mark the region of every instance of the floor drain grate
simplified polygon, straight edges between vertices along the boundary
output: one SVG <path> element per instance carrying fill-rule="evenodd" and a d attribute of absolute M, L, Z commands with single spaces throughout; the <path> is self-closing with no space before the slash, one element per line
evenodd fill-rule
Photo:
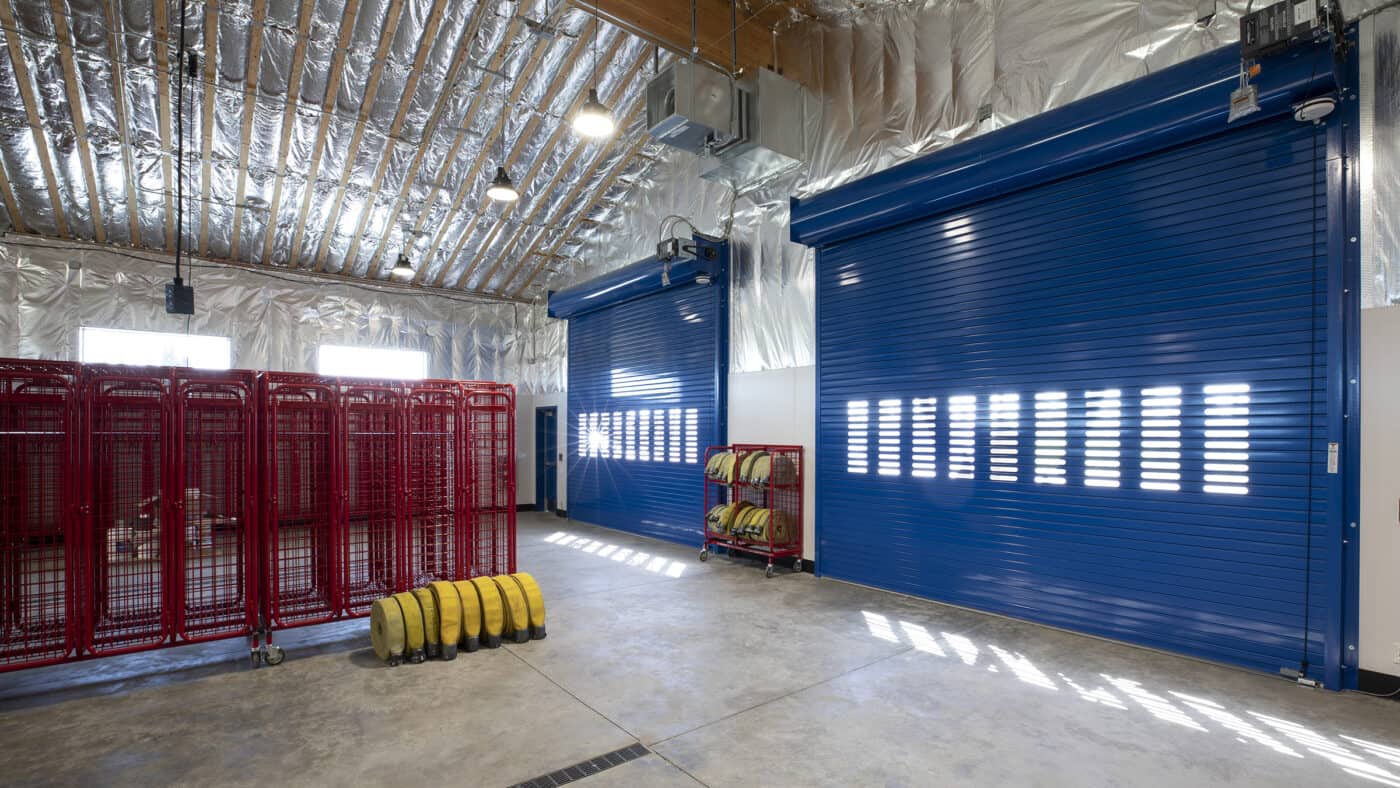
<path fill-rule="evenodd" d="M 563 768 L 542 776 L 516 784 L 510 788 L 551 788 L 573 782 L 642 757 L 650 752 L 644 745 L 638 743 Z"/>

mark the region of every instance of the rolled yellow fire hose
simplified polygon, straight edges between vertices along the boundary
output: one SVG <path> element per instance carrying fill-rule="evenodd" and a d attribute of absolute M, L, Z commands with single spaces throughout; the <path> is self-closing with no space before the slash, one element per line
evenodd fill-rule
<path fill-rule="evenodd" d="M 519 585 L 509 575 L 499 575 L 491 578 L 499 589 L 504 602 L 505 621 L 504 636 L 518 643 L 524 643 L 530 639 L 528 610 L 523 593 Z"/>
<path fill-rule="evenodd" d="M 403 657 L 405 648 L 405 632 L 402 611 L 397 601 L 391 597 L 386 597 L 374 601 L 371 608 L 371 641 L 376 657 L 396 666 Z"/>
<path fill-rule="evenodd" d="M 504 625 L 504 603 L 500 592 L 494 581 L 489 577 L 478 577 L 471 580 L 480 596 L 482 616 L 482 639 L 487 648 L 498 648 L 501 643 L 501 638 Z"/>
<path fill-rule="evenodd" d="M 538 584 L 530 574 L 523 572 L 518 572 L 510 575 L 520 587 L 528 608 L 530 632 L 533 639 L 542 639 L 546 638 L 545 615 L 545 606 L 541 590 Z"/>
<path fill-rule="evenodd" d="M 399 604 L 402 612 L 406 644 L 406 653 L 410 662 L 419 663 L 425 660 L 425 642 L 423 618 L 421 609 L 414 594 L 409 592 L 401 592 L 394 595 L 393 599 Z"/>
<path fill-rule="evenodd" d="M 452 583 L 444 581 L 433 581 L 429 586 L 438 615 L 439 621 L 441 654 L 443 659 L 451 660 L 456 657 L 462 632 L 461 612 L 462 608 L 459 593 Z"/>
<path fill-rule="evenodd" d="M 440 624 L 436 605 L 430 588 L 423 587 L 411 590 L 422 610 L 425 645 L 425 653 L 428 658 L 438 658 L 441 652 L 440 635 Z"/>
<path fill-rule="evenodd" d="M 452 583 L 460 598 L 462 611 L 460 643 L 462 648 L 469 653 L 479 649 L 482 618 L 482 611 L 480 597 L 476 588 L 469 580 L 461 580 Z"/>

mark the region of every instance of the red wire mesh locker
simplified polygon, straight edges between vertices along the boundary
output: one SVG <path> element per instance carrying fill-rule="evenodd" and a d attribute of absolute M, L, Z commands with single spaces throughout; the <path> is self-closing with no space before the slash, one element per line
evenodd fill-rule
<path fill-rule="evenodd" d="M 345 592 L 344 613 L 354 616 L 367 616 L 374 599 L 408 588 L 398 563 L 404 552 L 400 499 L 403 459 L 403 389 L 397 384 L 349 383 L 342 386 L 341 400 L 344 428 L 345 463 L 342 470 L 348 523 L 342 554 Z"/>
<path fill-rule="evenodd" d="M 262 410 L 264 422 L 263 469 L 265 508 L 263 527 L 263 586 L 267 615 L 273 626 L 280 628 L 331 621 L 340 607 L 336 578 L 337 518 L 336 383 L 331 379 L 295 373 L 265 373 L 262 378 Z"/>
<path fill-rule="evenodd" d="M 409 548 L 407 577 L 413 586 L 420 586 L 435 580 L 454 580 L 467 578 L 467 536 L 470 532 L 469 523 L 459 515 L 462 500 L 458 466 L 462 393 L 460 386 L 453 382 L 427 381 L 409 386 L 407 401 L 407 468 L 405 505 Z"/>
<path fill-rule="evenodd" d="M 467 509 L 471 521 L 472 575 L 492 575 L 516 572 L 516 506 L 514 433 L 515 411 L 514 387 L 507 384 L 463 384 L 467 422 L 464 437 L 469 473 L 466 487 Z"/>
<path fill-rule="evenodd" d="M 84 486 L 89 499 L 86 515 L 93 574 L 86 590 L 87 650 L 94 655 L 109 655 L 157 647 L 170 640 L 173 617 L 167 603 L 166 557 L 171 548 L 167 525 L 171 503 L 165 485 L 170 454 L 169 428 L 172 402 L 168 377 L 137 368 L 86 366 L 83 375 L 83 396 L 86 413 L 87 445 L 84 454 Z"/>
<path fill-rule="evenodd" d="M 78 365 L 72 364 L 0 360 L 0 589 L 0 671 L 61 661 L 77 653 L 80 643 L 76 602 L 82 555 L 77 518 L 78 487 L 77 462 Z"/>
<path fill-rule="evenodd" d="M 254 485 L 256 477 L 255 439 L 256 373 L 245 371 L 213 372 L 179 369 L 173 373 L 176 405 L 176 446 L 171 470 L 176 474 L 171 494 L 174 500 L 171 524 L 171 560 L 176 634 L 183 641 L 198 641 L 249 634 L 257 624 L 256 501 Z"/>

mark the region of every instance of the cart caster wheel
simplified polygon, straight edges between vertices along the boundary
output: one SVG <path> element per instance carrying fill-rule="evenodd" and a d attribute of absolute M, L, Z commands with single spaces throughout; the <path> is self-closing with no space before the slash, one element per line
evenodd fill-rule
<path fill-rule="evenodd" d="M 765 578 L 772 578 L 775 574 L 775 570 L 773 565 L 769 564 L 766 568 L 765 573 Z"/>
<path fill-rule="evenodd" d="M 793 571 L 796 573 L 801 573 L 803 570 L 803 561 L 800 559 L 795 559 L 793 566 Z"/>
<path fill-rule="evenodd" d="M 709 561 L 710 552 L 708 549 L 702 549 L 699 554 L 699 561 L 704 562 Z"/>
<path fill-rule="evenodd" d="M 265 646 L 262 655 L 263 661 L 270 666 L 276 666 L 281 664 L 285 658 L 285 651 L 280 646 L 270 645 Z"/>
<path fill-rule="evenodd" d="M 262 665 L 262 656 L 260 648 L 251 648 L 250 653 L 251 667 L 256 669 Z"/>

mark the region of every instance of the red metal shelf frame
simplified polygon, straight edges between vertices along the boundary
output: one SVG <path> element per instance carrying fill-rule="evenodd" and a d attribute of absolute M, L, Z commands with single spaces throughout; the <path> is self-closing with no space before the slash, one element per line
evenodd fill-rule
<path fill-rule="evenodd" d="M 758 451 L 767 452 L 773 459 L 769 480 L 763 484 L 736 480 L 728 483 L 705 477 L 704 510 L 702 517 L 705 537 L 702 550 L 707 552 L 720 546 L 730 551 L 755 555 L 765 558 L 770 569 L 776 559 L 793 558 L 800 561 L 803 553 L 804 525 L 803 490 L 805 469 L 803 447 L 794 445 L 738 443 L 728 445 L 706 447 L 705 468 L 715 454 L 727 452 L 740 456 Z M 747 502 L 755 506 L 773 510 L 766 540 L 754 540 L 735 535 L 714 533 L 703 518 L 714 506 Z M 789 535 L 787 539 L 775 538 L 776 526 L 772 523 L 780 516 L 786 519 Z M 780 459 L 792 470 L 792 476 L 777 480 Z"/>

